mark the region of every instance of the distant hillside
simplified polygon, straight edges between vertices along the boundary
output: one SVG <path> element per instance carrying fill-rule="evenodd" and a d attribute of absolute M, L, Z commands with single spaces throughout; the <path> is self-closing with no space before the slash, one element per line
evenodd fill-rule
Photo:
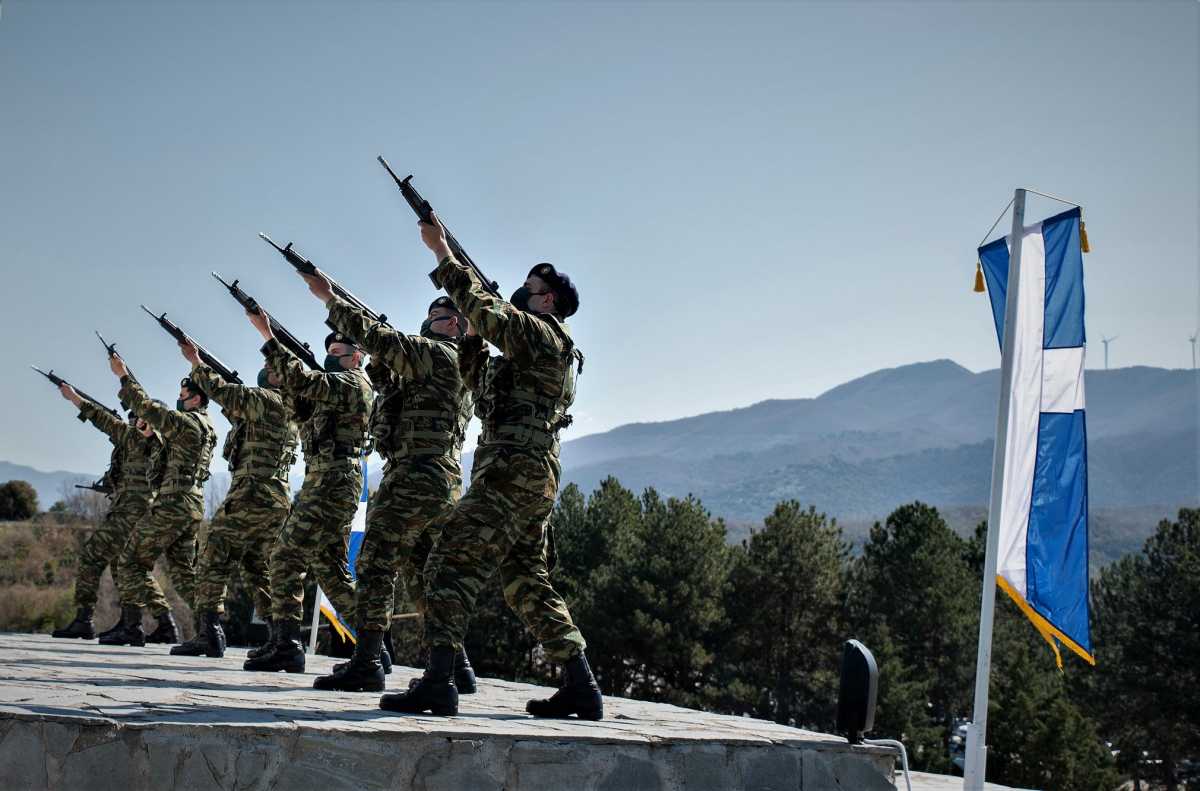
<path fill-rule="evenodd" d="M 47 510 L 55 501 L 63 499 L 64 486 L 68 490 L 75 484 L 83 484 L 90 483 L 99 477 L 100 473 L 93 474 L 64 471 L 55 471 L 45 472 L 26 466 L 0 460 L 0 483 L 12 480 L 24 480 L 31 484 L 37 492 L 40 509 Z"/>

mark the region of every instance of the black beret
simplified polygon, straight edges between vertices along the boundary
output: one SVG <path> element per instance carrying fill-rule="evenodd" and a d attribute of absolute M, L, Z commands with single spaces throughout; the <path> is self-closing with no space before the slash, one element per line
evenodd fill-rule
<path fill-rule="evenodd" d="M 427 309 L 427 313 L 432 311 L 437 308 L 441 308 L 448 309 L 456 313 L 461 313 L 453 301 L 447 296 L 440 296 L 431 303 Z"/>
<path fill-rule="evenodd" d="M 577 311 L 580 303 L 578 291 L 567 273 L 557 271 L 553 265 L 547 262 L 536 264 L 530 271 L 528 275 L 539 277 L 550 286 L 556 297 L 556 303 L 562 316 L 569 317 Z"/>
<path fill-rule="evenodd" d="M 333 343 L 339 343 L 348 344 L 357 347 L 358 344 L 351 338 L 339 332 L 335 331 L 327 335 L 325 339 L 325 348 L 327 352 L 329 348 Z"/>

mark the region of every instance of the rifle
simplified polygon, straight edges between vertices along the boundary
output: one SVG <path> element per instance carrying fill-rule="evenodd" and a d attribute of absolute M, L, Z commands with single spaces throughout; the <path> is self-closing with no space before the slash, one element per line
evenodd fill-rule
<path fill-rule="evenodd" d="M 118 419 L 122 419 L 122 416 L 115 410 L 105 405 L 93 397 L 81 390 L 76 388 L 68 382 L 55 374 L 52 369 L 47 373 L 36 366 L 30 365 L 31 368 L 44 376 L 55 386 L 59 387 L 65 384 L 72 387 L 81 398 L 108 412 Z"/>
<path fill-rule="evenodd" d="M 401 180 L 381 156 L 376 156 L 378 160 L 395 182 L 406 200 L 421 221 L 432 224 L 432 210 L 431 206 L 417 191 L 411 184 L 412 174 Z M 452 253 L 457 260 L 473 269 L 485 291 L 497 298 L 502 298 L 497 281 L 489 279 L 465 251 L 451 232 L 443 225 L 443 230 Z M 437 288 L 441 289 L 442 285 L 437 279 L 436 270 L 428 275 Z"/>
<path fill-rule="evenodd" d="M 334 294 L 364 313 L 370 320 L 384 325 L 390 328 L 385 314 L 377 314 L 351 292 L 345 288 L 327 273 L 322 272 L 323 276 L 327 279 Z M 265 234 L 260 232 L 259 236 L 276 250 L 299 272 L 303 274 L 312 275 L 316 273 L 317 269 L 311 261 L 306 259 L 293 249 L 293 243 L 289 242 L 285 247 L 281 247 Z M 335 331 L 338 330 L 327 319 L 325 324 Z"/>
<path fill-rule="evenodd" d="M 200 359 L 228 382 L 236 384 L 243 384 L 237 373 L 231 369 L 185 333 L 182 329 L 166 318 L 165 312 L 157 316 L 141 304 L 142 309 L 155 320 L 159 323 L 161 327 L 179 343 L 189 342 L 196 346 Z"/>
<path fill-rule="evenodd" d="M 107 495 L 111 495 L 113 492 L 112 488 L 104 484 L 103 481 L 98 481 L 88 485 L 75 485 L 76 489 L 90 490 Z"/>
<path fill-rule="evenodd" d="M 272 331 L 279 343 L 288 349 L 306 364 L 313 371 L 323 371 L 308 343 L 302 342 L 268 313 L 269 320 Z M 211 272 L 212 276 L 219 282 L 228 289 L 231 296 L 249 313 L 258 314 L 262 312 L 262 308 L 256 300 L 239 287 L 239 282 L 236 278 L 232 284 L 228 283 L 217 272 Z"/>
<path fill-rule="evenodd" d="M 105 339 L 96 329 L 95 333 L 97 337 L 106 350 L 108 358 L 120 357 L 119 353 L 116 350 L 116 346 L 115 342 L 110 344 Z M 131 379 L 136 380 L 136 377 L 130 368 L 126 364 L 126 369 Z"/>

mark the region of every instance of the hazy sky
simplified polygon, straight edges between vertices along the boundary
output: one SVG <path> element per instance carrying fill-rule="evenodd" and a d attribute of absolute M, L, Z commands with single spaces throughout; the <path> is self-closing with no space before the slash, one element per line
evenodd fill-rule
<path fill-rule="evenodd" d="M 296 246 L 400 326 L 416 329 L 434 292 L 425 275 L 434 262 L 418 240 L 414 217 L 373 157 L 381 153 L 419 186 L 473 256 L 508 293 L 535 261 L 551 260 L 579 282 L 583 304 L 571 327 L 587 357 L 571 438 L 636 420 L 658 420 L 778 398 L 809 396 L 881 367 L 948 357 L 976 371 L 998 365 L 998 351 L 987 301 L 971 292 L 976 244 L 1019 185 L 1081 201 L 1095 253 L 1086 257 L 1090 366 L 1102 365 L 1099 335 L 1116 335 L 1111 364 L 1186 367 L 1197 322 L 1198 12 L 1197 3 L 574 4 L 43 2 L 6 0 L 0 20 L 0 257 L 6 296 L 0 326 L 11 356 L 0 389 L 0 458 L 48 469 L 101 470 L 109 449 L 27 365 L 50 366 L 115 405 L 115 387 L 92 329 L 110 336 L 154 394 L 171 400 L 186 366 L 169 340 L 136 306 L 164 310 L 228 363 L 251 375 L 260 366 L 257 335 L 208 271 L 236 277 L 295 333 L 320 345 L 323 311 L 286 264 L 254 236 L 260 230 Z M 1030 220 L 1062 208 L 1035 198 Z"/>

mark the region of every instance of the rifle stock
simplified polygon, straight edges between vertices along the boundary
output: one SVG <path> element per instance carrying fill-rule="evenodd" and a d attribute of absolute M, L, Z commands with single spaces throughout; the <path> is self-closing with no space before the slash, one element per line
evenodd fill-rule
<path fill-rule="evenodd" d="M 228 382 L 236 384 L 243 384 L 237 372 L 225 365 L 222 361 L 185 333 L 180 327 L 169 320 L 165 312 L 159 315 L 154 314 L 145 305 L 141 305 L 142 309 L 158 323 L 160 327 L 179 343 L 192 343 L 197 349 L 199 358 Z"/>
<path fill-rule="evenodd" d="M 312 370 L 317 371 L 323 371 L 309 345 L 301 341 L 268 312 L 269 323 L 277 341 L 294 354 Z M 217 272 L 211 272 L 212 276 L 226 288 L 230 294 L 247 312 L 257 314 L 262 313 L 263 309 L 259 303 L 239 286 L 239 280 L 235 279 L 232 284 L 227 282 Z"/>

